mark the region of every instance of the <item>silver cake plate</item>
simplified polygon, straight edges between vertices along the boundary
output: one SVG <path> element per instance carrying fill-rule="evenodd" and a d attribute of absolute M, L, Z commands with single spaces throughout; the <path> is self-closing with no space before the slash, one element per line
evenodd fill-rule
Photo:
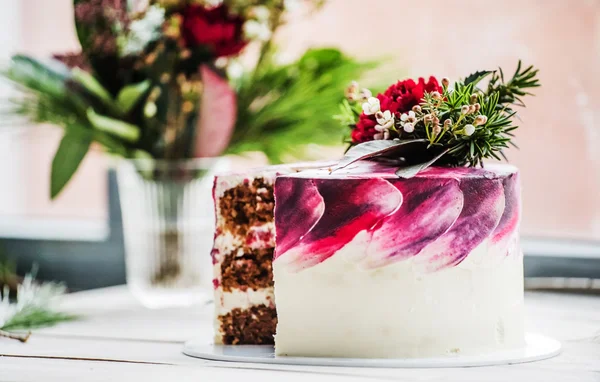
<path fill-rule="evenodd" d="M 204 340 L 191 340 L 185 343 L 183 353 L 189 356 L 207 360 L 246 363 L 291 365 L 328 366 L 357 367 L 399 368 L 437 368 L 503 365 L 530 362 L 551 358 L 559 354 L 561 350 L 561 345 L 559 341 L 539 334 L 527 333 L 525 337 L 526 344 L 524 348 L 497 352 L 485 355 L 454 355 L 442 357 L 424 358 L 376 359 L 301 357 L 275 356 L 273 345 L 217 345 L 208 343 Z"/>

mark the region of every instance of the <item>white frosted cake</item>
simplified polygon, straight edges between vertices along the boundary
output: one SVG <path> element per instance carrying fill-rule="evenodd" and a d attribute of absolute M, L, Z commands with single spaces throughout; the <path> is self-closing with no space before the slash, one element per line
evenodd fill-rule
<path fill-rule="evenodd" d="M 517 169 L 508 165 L 494 165 L 484 169 L 431 167 L 410 179 L 397 178 L 393 168 L 382 166 L 375 162 L 358 162 L 345 169 L 331 173 L 326 170 L 310 170 L 278 177 L 275 183 L 275 204 L 276 248 L 273 266 L 278 320 L 275 343 L 277 356 L 298 356 L 376 358 L 424 357 L 460 354 L 483 354 L 505 349 L 521 347 L 524 343 L 523 312 L 523 264 L 518 235 L 520 215 L 520 191 Z"/>

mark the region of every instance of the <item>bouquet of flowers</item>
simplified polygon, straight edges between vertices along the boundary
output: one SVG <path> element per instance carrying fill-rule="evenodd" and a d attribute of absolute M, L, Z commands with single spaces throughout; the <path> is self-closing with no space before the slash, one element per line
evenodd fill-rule
<path fill-rule="evenodd" d="M 506 81 L 503 71 L 479 71 L 453 84 L 445 77 L 439 81 L 433 76 L 428 79 L 420 78 L 416 81 L 410 79 L 397 82 L 374 98 L 368 89 L 360 90 L 357 83 L 353 82 L 346 91 L 346 100 L 340 105 L 341 112 L 336 118 L 351 129 L 350 146 L 338 169 L 362 159 L 370 159 L 384 161 L 398 167 L 396 174 L 401 177 L 411 177 L 433 164 L 449 166 L 473 166 L 482 165 L 485 158 L 506 159 L 503 150 L 511 144 L 512 132 L 519 127 L 514 124 L 515 106 L 524 106 L 521 97 L 532 94 L 528 90 L 540 86 L 537 76 L 538 70 L 531 66 L 524 69 L 520 61 L 512 77 Z M 490 78 L 486 86 L 481 86 L 482 80 Z"/>
<path fill-rule="evenodd" d="M 356 76 L 373 65 L 360 63 L 346 57 L 337 50 L 312 50 L 296 62 L 285 65 L 276 64 L 273 34 L 284 23 L 286 7 L 293 1 L 285 0 L 74 0 L 75 23 L 82 50 L 81 54 L 56 56 L 55 60 L 45 61 L 22 55 L 14 56 L 4 75 L 23 91 L 13 100 L 7 114 L 27 117 L 31 122 L 56 124 L 65 130 L 52 164 L 51 197 L 57 196 L 75 172 L 93 143 L 99 144 L 110 154 L 127 158 L 149 158 L 173 161 L 196 157 L 217 156 L 227 151 L 237 153 L 249 150 L 272 150 L 267 155 L 274 161 L 282 160 L 282 148 L 314 141 L 301 137 L 319 137 L 318 143 L 332 143 L 337 136 L 318 133 L 326 129 L 318 118 L 313 119 L 313 133 L 303 132 L 311 115 L 330 115 L 341 99 L 317 92 L 321 89 L 334 89 L 349 75 Z M 260 55 L 253 68 L 227 78 L 240 65 L 237 58 L 250 43 L 259 45 Z M 323 0 L 297 0 L 312 10 L 322 6 Z M 289 139 L 285 144 L 276 145 L 277 139 Z"/>

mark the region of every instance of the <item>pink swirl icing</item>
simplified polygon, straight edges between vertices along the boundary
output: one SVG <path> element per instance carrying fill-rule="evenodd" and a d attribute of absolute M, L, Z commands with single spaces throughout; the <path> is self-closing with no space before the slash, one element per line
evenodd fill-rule
<path fill-rule="evenodd" d="M 415 256 L 416 266 L 426 273 L 454 266 L 462 262 L 471 251 L 486 239 L 506 249 L 518 226 L 520 211 L 520 192 L 517 172 L 513 170 L 508 171 L 503 167 L 495 170 L 432 168 L 411 179 L 400 179 L 391 176 L 384 166 L 374 173 L 372 162 L 356 168 L 365 172 L 356 171 L 332 177 L 323 172 L 305 173 L 277 178 L 275 185 L 276 259 L 299 271 L 325 261 L 360 234 L 366 242 L 365 249 L 357 259 L 365 268 L 377 268 Z"/>

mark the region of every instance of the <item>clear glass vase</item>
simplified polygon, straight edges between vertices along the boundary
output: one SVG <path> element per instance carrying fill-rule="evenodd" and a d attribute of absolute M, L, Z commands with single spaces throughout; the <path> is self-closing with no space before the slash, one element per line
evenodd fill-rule
<path fill-rule="evenodd" d="M 212 197 L 212 184 L 213 172 L 218 163 L 219 159 L 195 159 L 183 161 L 126 160 L 121 162 L 117 168 L 117 174 L 125 243 L 127 283 L 132 293 L 146 306 L 152 308 L 190 305 L 208 300 L 212 293 L 212 268 L 210 253 L 214 231 L 214 217 Z"/>

